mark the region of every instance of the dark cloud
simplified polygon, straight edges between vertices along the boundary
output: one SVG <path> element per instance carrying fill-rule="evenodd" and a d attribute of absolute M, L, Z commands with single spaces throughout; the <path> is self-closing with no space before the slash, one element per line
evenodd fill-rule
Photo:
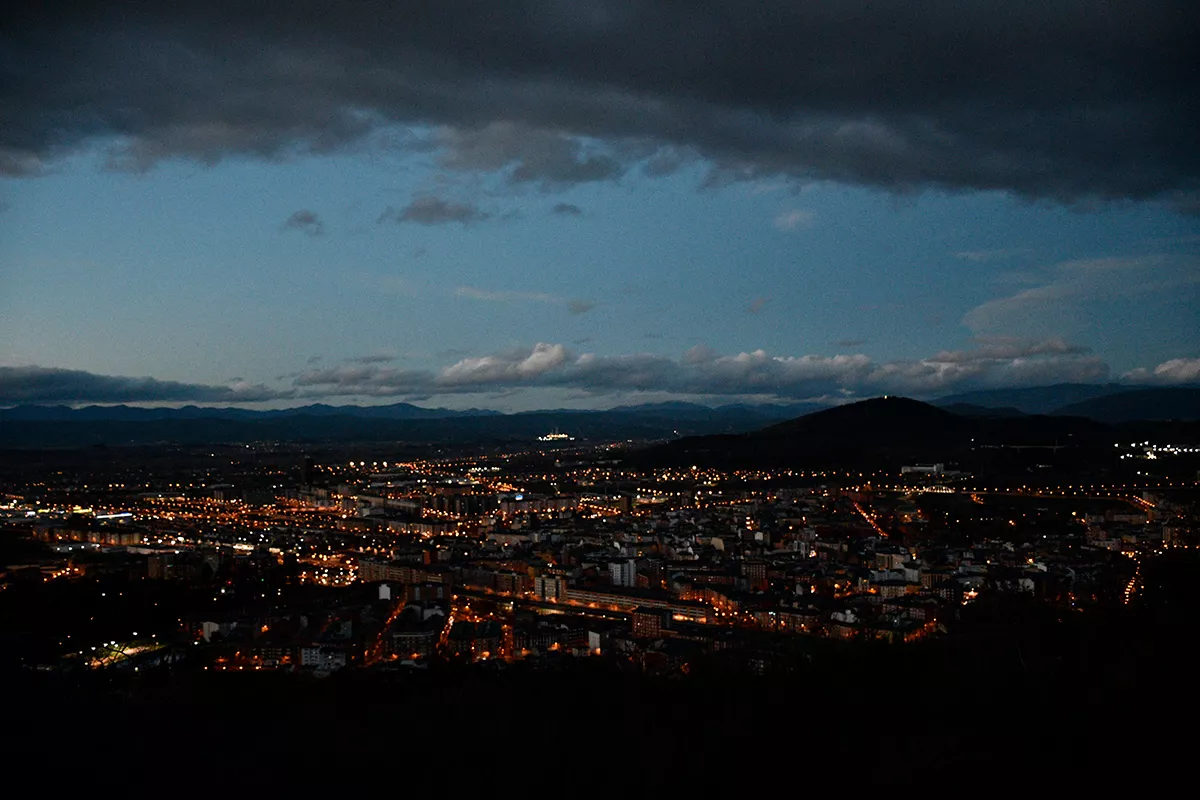
<path fill-rule="evenodd" d="M 358 395 L 365 397 L 372 396 L 414 396 L 426 393 L 432 384 L 432 374 L 418 370 L 405 370 L 392 367 L 382 367 L 375 364 L 349 363 L 333 367 L 306 371 L 295 377 L 293 383 L 304 396 L 319 397 Z"/>
<path fill-rule="evenodd" d="M 99 375 L 85 371 L 35 366 L 0 367 L 0 404 L 37 403 L 78 403 L 221 402 L 237 403 L 262 401 L 290 397 L 292 392 L 272 390 L 260 384 L 235 383 L 227 386 L 184 383 L 158 380 L 150 377 L 139 378 Z"/>
<path fill-rule="evenodd" d="M 1060 338 L 1053 338 L 1041 340 L 1030 340 L 1007 336 L 980 336 L 975 339 L 976 347 L 971 350 L 941 351 L 930 360 L 942 363 L 955 364 L 975 363 L 991 361 L 1007 361 L 1038 356 L 1070 356 L 1083 355 L 1089 352 L 1089 348 L 1073 345 Z"/>
<path fill-rule="evenodd" d="M 569 203 L 562 202 L 553 206 L 552 213 L 556 215 L 573 216 L 581 216 L 583 212 L 579 206 Z"/>
<path fill-rule="evenodd" d="M 476 0 L 341 3 L 295 0 L 284 15 L 266 4 L 214 0 L 204 3 L 66 3 L 49 1 L 6 11 L 0 49 L 0 174 L 30 174 L 92 141 L 112 147 L 114 167 L 142 170 L 169 156 L 213 163 L 234 153 L 276 160 L 349 147 L 380 146 L 423 149 L 448 169 L 503 172 L 512 182 L 548 187 L 618 178 L 632 170 L 649 175 L 668 174 L 701 157 L 711 165 L 711 183 L 768 176 L 841 181 L 904 190 L 926 186 L 991 190 L 1084 204 L 1107 198 L 1161 198 L 1185 209 L 1199 207 L 1200 157 L 1193 135 L 1200 121 L 1195 34 L 1200 27 L 1200 6 L 1187 0 L 1049 0 L 1000 4 L 941 0 L 889 4 L 852 0 L 832 4 L 775 0 L 751 5 L 721 2 L 513 0 L 502 13 Z"/>
<path fill-rule="evenodd" d="M 377 222 L 392 221 L 399 223 L 412 222 L 424 225 L 438 225 L 457 222 L 464 225 L 488 219 L 490 215 L 470 203 L 459 203 L 432 196 L 415 198 L 407 207 L 397 210 L 389 206 L 379 218 Z"/>
<path fill-rule="evenodd" d="M 746 308 L 747 313 L 756 315 L 762 312 L 771 299 L 768 297 L 760 297 L 753 300 Z"/>
<path fill-rule="evenodd" d="M 303 209 L 295 212 L 286 219 L 280 228 L 285 231 L 299 230 L 311 236 L 318 236 L 324 234 L 324 225 L 318 214 L 309 210 Z"/>
<path fill-rule="evenodd" d="M 567 301 L 567 307 L 569 312 L 574 315 L 578 315 L 586 313 L 592 310 L 596 306 L 593 302 L 575 299 Z"/>

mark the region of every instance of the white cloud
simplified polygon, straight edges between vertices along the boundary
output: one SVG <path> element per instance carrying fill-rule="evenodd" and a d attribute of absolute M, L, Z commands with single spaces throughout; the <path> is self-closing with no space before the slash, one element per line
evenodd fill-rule
<path fill-rule="evenodd" d="M 1160 383 L 1168 384 L 1200 382 L 1200 358 L 1176 358 L 1161 363 L 1152 369 L 1138 368 L 1126 373 L 1122 377 L 1126 380 L 1133 382 Z"/>
<path fill-rule="evenodd" d="M 791 231 L 799 229 L 810 229 L 815 223 L 815 215 L 810 211 L 799 209 L 793 209 L 781 212 L 774 218 L 774 227 L 782 231 Z"/>
<path fill-rule="evenodd" d="M 500 384 L 527 381 L 538 377 L 561 366 L 565 362 L 567 355 L 565 347 L 560 344 L 538 343 L 528 355 L 516 352 L 463 359 L 441 371 L 436 382 L 449 387 L 456 386 L 484 384 Z"/>

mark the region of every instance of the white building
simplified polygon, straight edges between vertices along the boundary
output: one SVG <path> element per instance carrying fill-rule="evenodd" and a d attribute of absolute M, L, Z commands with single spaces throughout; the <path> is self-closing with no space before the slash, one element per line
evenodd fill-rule
<path fill-rule="evenodd" d="M 300 663 L 302 667 L 310 668 L 319 673 L 330 673 L 347 666 L 347 655 L 345 651 L 339 648 L 313 646 L 301 648 L 300 655 Z"/>
<path fill-rule="evenodd" d="M 612 562 L 609 564 L 610 578 L 613 586 L 632 587 L 636 586 L 636 564 L 634 560 L 630 559 L 624 561 Z"/>
<path fill-rule="evenodd" d="M 565 579 L 559 576 L 548 575 L 534 577 L 534 594 L 538 599 L 549 600 L 566 600 L 567 584 Z"/>

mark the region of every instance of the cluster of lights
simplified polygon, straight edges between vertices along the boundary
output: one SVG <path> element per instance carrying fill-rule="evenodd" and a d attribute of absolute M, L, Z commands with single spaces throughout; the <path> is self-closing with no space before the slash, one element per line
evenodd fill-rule
<path fill-rule="evenodd" d="M 1158 445 L 1145 442 L 1139 444 L 1135 443 L 1129 446 L 1141 452 L 1121 454 L 1120 460 L 1131 459 L 1139 459 L 1156 460 L 1162 456 L 1174 456 L 1200 453 L 1200 447 L 1187 447 L 1176 445 Z M 1118 443 L 1115 447 L 1122 447 Z"/>
<path fill-rule="evenodd" d="M 1123 595 L 1124 604 L 1128 605 L 1131 602 L 1139 581 L 1141 565 L 1139 561 L 1134 573 L 1125 587 Z M 1126 555 L 1132 558 L 1136 558 L 1135 554 L 1126 552 Z"/>

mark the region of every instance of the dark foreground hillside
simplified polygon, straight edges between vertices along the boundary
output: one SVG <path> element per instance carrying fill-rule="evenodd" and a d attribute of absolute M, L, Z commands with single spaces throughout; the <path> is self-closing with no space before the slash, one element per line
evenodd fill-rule
<path fill-rule="evenodd" d="M 559 668 L 446 668 L 406 674 L 346 672 L 321 681 L 280 674 L 162 674 L 130 680 L 103 678 L 84 686 L 29 673 L 7 679 L 5 761 L 64 788 L 119 783 L 123 794 L 233 797 L 342 788 L 346 794 L 432 792 L 448 796 L 591 792 L 591 787 L 619 785 L 621 796 L 673 791 L 709 796 L 770 790 L 792 793 L 819 788 L 945 793 L 970 785 L 1044 791 L 1067 784 L 1075 791 L 1166 780 L 1186 769 L 1196 706 L 1186 612 L 1180 591 L 1195 563 L 1170 565 L 1155 595 L 1155 575 L 1147 575 L 1147 601 L 1131 611 L 1073 613 L 1009 600 L 976 604 L 953 635 L 927 645 L 891 646 L 823 642 L 792 669 L 758 677 L 714 663 L 683 678 L 661 678 L 623 672 L 602 658 L 567 661 Z"/>

